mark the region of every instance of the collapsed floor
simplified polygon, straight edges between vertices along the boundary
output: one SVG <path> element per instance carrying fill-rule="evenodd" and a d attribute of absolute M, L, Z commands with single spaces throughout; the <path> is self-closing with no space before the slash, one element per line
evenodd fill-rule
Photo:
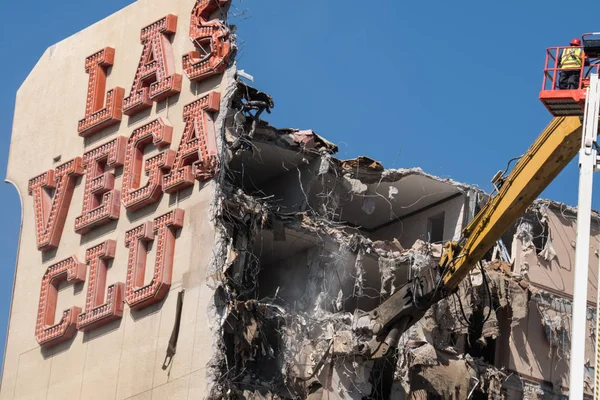
<path fill-rule="evenodd" d="M 548 217 L 558 205 L 538 201 L 488 255 L 454 295 L 438 303 L 399 339 L 398 350 L 374 359 L 371 350 L 379 329 L 364 322 L 365 316 L 393 295 L 412 277 L 434 280 L 444 241 L 459 239 L 461 231 L 488 197 L 473 187 L 426 174 L 418 169 L 385 170 L 378 162 L 365 157 L 345 161 L 334 158 L 337 147 L 311 131 L 273 128 L 259 117 L 275 106 L 271 97 L 237 81 L 225 127 L 219 188 L 215 214 L 221 237 L 221 252 L 214 255 L 215 317 L 215 343 L 218 350 L 208 375 L 212 385 L 210 399 L 563 399 L 568 384 L 563 363 L 568 363 L 570 300 L 554 290 L 531 279 L 539 264 L 557 259 L 557 251 L 549 237 Z M 547 362 L 564 369 L 548 371 Z"/>

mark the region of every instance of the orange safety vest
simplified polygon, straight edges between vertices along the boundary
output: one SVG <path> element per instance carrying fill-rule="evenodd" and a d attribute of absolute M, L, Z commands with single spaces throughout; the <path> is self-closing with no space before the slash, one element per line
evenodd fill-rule
<path fill-rule="evenodd" d="M 567 48 L 563 50 L 560 62 L 560 67 L 564 69 L 580 69 L 583 64 L 583 52 L 581 48 Z"/>

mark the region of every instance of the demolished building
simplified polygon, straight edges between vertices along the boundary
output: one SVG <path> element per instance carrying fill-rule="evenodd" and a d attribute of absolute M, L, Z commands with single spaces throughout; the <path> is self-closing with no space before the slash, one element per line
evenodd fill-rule
<path fill-rule="evenodd" d="M 221 173 L 223 210 L 218 214 L 228 261 L 218 269 L 227 271 L 221 281 L 223 305 L 234 299 L 235 306 L 224 306 L 223 338 L 233 346 L 223 348 L 225 371 L 239 378 L 217 385 L 216 394 L 231 385 L 250 399 L 268 395 L 283 398 L 322 398 L 317 393 L 327 393 L 328 398 L 488 398 L 492 399 L 561 398 L 568 389 L 568 357 L 573 276 L 576 211 L 559 203 L 539 199 L 491 251 L 456 294 L 434 306 L 421 321 L 401 338 L 398 356 L 383 363 L 366 358 L 364 349 L 375 333 L 356 324 L 362 314 L 378 306 L 412 278 L 438 262 L 445 242 L 459 240 L 462 230 L 489 197 L 475 187 L 426 174 L 418 169 L 385 170 L 380 163 L 364 156 L 349 161 L 334 158 L 335 146 L 311 131 L 277 129 L 245 110 L 244 101 L 252 101 L 248 93 L 266 96 L 238 80 L 231 116 L 226 124 L 224 156 L 230 160 Z M 588 394 L 592 392 L 596 284 L 592 277 L 589 291 Z M 590 273 L 598 262 L 598 227 L 593 234 Z M 277 365 L 277 375 L 260 376 L 267 364 Z M 241 359 L 227 358 L 242 354 L 240 347 L 255 350 Z M 256 389 L 258 379 L 265 387 Z"/>
<path fill-rule="evenodd" d="M 310 130 L 273 128 L 267 116 L 276 109 L 273 97 L 254 88 L 238 72 L 235 60 L 235 37 L 226 21 L 226 0 L 143 0 L 49 49 L 19 91 L 7 177 L 22 195 L 23 220 L 0 399 L 143 398 L 276 399 L 560 399 L 568 390 L 568 357 L 574 257 L 575 210 L 550 201 L 538 200 L 487 254 L 456 294 L 437 303 L 401 337 L 396 350 L 374 358 L 368 348 L 380 328 L 369 323 L 369 313 L 416 278 L 429 280 L 436 270 L 444 242 L 456 240 L 490 196 L 474 186 L 432 176 L 417 168 L 387 169 L 367 156 L 349 160 L 336 159 L 337 146 Z M 600 216 L 595 214 L 590 269 L 588 394 L 592 391 L 594 331 Z M 59 90 L 65 104 L 35 102 L 41 89 L 53 96 Z M 48 128 L 45 115 L 59 116 L 41 140 L 31 140 L 32 133 Z M 70 68 L 77 56 L 86 66 L 68 77 L 59 71 Z M 130 95 L 124 98 L 123 79 L 134 80 Z M 68 206 L 83 203 L 82 216 Z M 146 258 L 155 260 L 153 268 L 146 268 Z"/>

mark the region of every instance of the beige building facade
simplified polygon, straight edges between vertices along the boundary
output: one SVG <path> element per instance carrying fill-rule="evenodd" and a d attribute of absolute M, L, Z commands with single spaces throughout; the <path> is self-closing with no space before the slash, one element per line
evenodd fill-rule
<path fill-rule="evenodd" d="M 218 9 L 221 2 L 186 0 L 141 0 L 48 49 L 18 91 L 8 167 L 7 180 L 17 188 L 22 202 L 22 223 L 0 399 L 131 399 L 202 398 L 206 390 L 206 366 L 213 351 L 206 306 L 213 293 L 205 284 L 214 245 L 214 230 L 210 217 L 215 172 L 216 132 L 222 128 L 220 105 L 227 100 L 228 79 L 224 69 L 233 50 L 226 26 L 220 21 L 226 11 Z M 176 356 L 167 356 L 167 348 L 176 342 Z"/>

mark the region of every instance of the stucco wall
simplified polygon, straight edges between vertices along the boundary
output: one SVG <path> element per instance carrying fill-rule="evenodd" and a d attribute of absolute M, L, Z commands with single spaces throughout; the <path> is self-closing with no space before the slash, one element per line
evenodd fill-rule
<path fill-rule="evenodd" d="M 569 297 L 573 297 L 576 235 L 577 225 L 575 216 L 565 214 L 564 216 L 559 212 L 550 210 L 547 214 L 548 230 L 547 234 L 554 250 L 556 257 L 549 261 L 532 250 L 524 249 L 521 241 L 516 239 L 513 243 L 513 251 L 514 263 L 517 270 L 523 267 L 527 269 L 530 281 L 536 286 Z M 588 287 L 588 302 L 595 302 L 597 294 L 598 269 L 600 249 L 600 231 L 597 221 L 593 219 L 590 241 Z"/>
<path fill-rule="evenodd" d="M 174 126 L 171 149 L 177 150 L 184 126 L 182 116 L 184 106 L 212 90 L 224 90 L 226 83 L 222 75 L 194 84 L 183 75 L 181 60 L 184 53 L 194 50 L 188 35 L 193 0 L 139 0 L 121 11 L 48 49 L 18 91 L 8 167 L 7 179 L 15 185 L 23 199 L 23 219 L 0 399 L 137 399 L 202 398 L 206 390 L 206 365 L 212 355 L 212 342 L 207 313 L 213 291 L 204 284 L 214 245 L 214 228 L 209 218 L 214 184 L 199 185 L 171 195 L 163 195 L 160 202 L 132 213 L 122 207 L 118 221 L 95 229 L 82 236 L 74 232 L 74 219 L 81 214 L 85 177 L 78 178 L 58 250 L 41 253 L 36 246 L 33 198 L 27 194 L 28 180 L 118 136 L 128 137 L 134 129 L 160 116 Z M 139 311 L 132 311 L 126 305 L 121 319 L 87 333 L 78 332 L 74 339 L 49 349 L 41 349 L 34 336 L 41 280 L 48 266 L 73 255 L 84 261 L 85 250 L 110 238 L 117 242 L 116 256 L 107 274 L 107 285 L 126 280 L 127 258 L 124 236 L 126 231 L 176 208 L 185 210 L 184 224 L 176 239 L 172 283 L 169 293 L 163 301 Z M 115 62 L 107 78 L 107 90 L 119 85 L 129 94 L 141 53 L 140 29 L 168 14 L 178 15 L 177 33 L 172 38 L 176 72 L 184 76 L 181 93 L 131 117 L 124 116 L 120 124 L 84 139 L 77 134 L 77 123 L 84 115 L 88 78 L 84 68 L 84 58 L 107 46 L 116 48 Z M 76 285 L 61 285 L 58 298 L 57 317 L 68 307 L 75 305 L 84 309 L 87 286 L 86 282 Z M 177 353 L 167 370 L 161 369 L 175 319 L 178 292 L 184 289 L 185 293 Z M 146 283 L 154 262 L 155 245 L 148 255 Z M 123 169 L 117 167 L 115 188 L 121 188 Z M 156 150 L 150 145 L 144 158 L 156 155 Z"/>
<path fill-rule="evenodd" d="M 533 288 L 541 290 L 561 306 L 555 311 L 538 310 L 535 299 L 530 300 L 527 317 L 511 328 L 510 332 L 508 368 L 526 377 L 541 381 L 545 381 L 560 385 L 565 388 L 569 386 L 569 365 L 565 353 L 570 351 L 571 325 L 571 306 L 574 283 L 576 228 L 576 217 L 570 212 L 562 213 L 554 208 L 544 208 L 540 220 L 543 216 L 547 222 L 547 237 L 556 256 L 549 260 L 539 254 L 539 250 L 532 247 L 525 248 L 521 239 L 517 237 L 513 240 L 512 251 L 515 272 L 525 274 Z M 590 360 L 586 370 L 586 393 L 592 394 L 594 356 L 594 318 L 597 289 L 598 251 L 600 244 L 597 221 L 593 219 L 590 246 L 588 292 L 588 314 L 586 344 L 586 360 Z M 548 335 L 556 335 L 557 343 L 550 344 Z M 544 323 L 541 313 L 545 313 L 548 321 Z"/>
<path fill-rule="evenodd" d="M 460 238 L 460 234 L 463 227 L 465 200 L 466 196 L 459 196 L 448 201 L 427 209 L 414 215 L 404 218 L 400 221 L 389 226 L 378 230 L 371 234 L 371 239 L 376 240 L 394 237 L 398 238 L 403 247 L 410 248 L 418 239 L 427 241 L 428 225 L 428 219 L 444 212 L 444 232 L 443 237 L 444 241 L 451 240 L 456 240 Z"/>

